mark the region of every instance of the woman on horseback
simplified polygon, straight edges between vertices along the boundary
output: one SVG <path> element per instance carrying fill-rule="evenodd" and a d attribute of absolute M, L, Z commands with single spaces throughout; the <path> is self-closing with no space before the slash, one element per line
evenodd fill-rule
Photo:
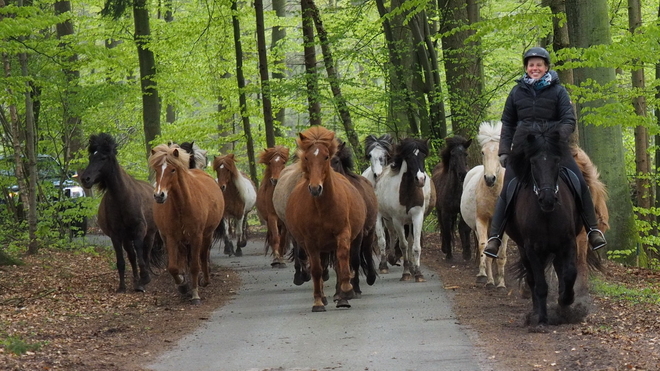
<path fill-rule="evenodd" d="M 561 84 L 557 74 L 554 70 L 550 70 L 550 55 L 546 49 L 539 47 L 532 47 L 523 56 L 523 62 L 526 73 L 521 79 L 517 80 L 506 101 L 502 116 L 502 127 L 499 151 L 499 160 L 505 168 L 517 126 L 535 122 L 555 122 L 559 125 L 569 125 L 572 133 L 575 129 L 576 121 L 573 107 L 566 89 Z M 581 172 L 572 156 L 568 156 L 567 160 L 560 165 L 574 172 L 579 180 L 581 189 L 576 192 L 576 199 L 588 236 L 588 241 L 593 251 L 599 249 L 607 245 L 603 233 L 597 228 L 597 220 L 593 203 L 590 192 Z M 511 180 L 517 177 L 509 166 L 505 171 L 504 186 L 498 199 L 490 227 L 488 243 L 484 250 L 484 254 L 493 258 L 497 258 L 508 215 L 508 204 L 507 192 L 515 192 L 515 188 L 508 190 Z"/>

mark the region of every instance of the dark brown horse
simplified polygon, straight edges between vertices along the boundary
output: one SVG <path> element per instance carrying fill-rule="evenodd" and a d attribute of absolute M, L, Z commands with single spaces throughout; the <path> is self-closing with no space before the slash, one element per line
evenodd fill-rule
<path fill-rule="evenodd" d="M 149 159 L 149 165 L 155 172 L 156 182 L 153 196 L 156 201 L 154 208 L 154 218 L 166 245 L 168 256 L 168 269 L 181 293 L 186 295 L 190 292 L 193 304 L 200 304 L 200 299 L 198 285 L 207 286 L 210 282 L 209 265 L 211 245 L 219 237 L 220 225 L 224 211 L 224 200 L 222 192 L 212 177 L 200 169 L 189 169 L 189 154 L 176 146 L 171 148 L 163 144 L 154 148 Z M 186 279 L 186 272 L 190 273 L 190 278 Z"/>
<path fill-rule="evenodd" d="M 298 143 L 298 156 L 303 175 L 291 193 L 286 208 L 286 219 L 287 227 L 295 240 L 301 245 L 309 259 L 314 289 L 314 300 L 313 311 L 325 311 L 326 300 L 323 289 L 321 253 L 334 254 L 336 260 L 335 267 L 341 299 L 337 303 L 337 307 L 350 307 L 347 301 L 355 296 L 351 282 L 350 251 L 354 240 L 362 239 L 366 216 L 366 205 L 359 191 L 342 175 L 331 169 L 331 160 L 337 150 L 337 143 L 335 133 L 322 127 L 313 127 L 299 134 Z"/>
<path fill-rule="evenodd" d="M 117 145 L 114 139 L 108 134 L 103 133 L 90 136 L 88 149 L 89 155 L 89 164 L 80 177 L 82 183 L 87 189 L 95 185 L 104 193 L 98 212 L 98 223 L 104 233 L 110 237 L 115 251 L 119 278 L 118 292 L 126 292 L 125 277 L 125 263 L 122 246 L 129 260 L 133 274 L 133 283 L 135 291 L 144 291 L 146 284 L 150 282 L 149 266 L 151 261 L 163 256 L 162 243 L 153 216 L 153 187 L 147 182 L 134 179 L 119 165 L 117 158 Z"/>
<path fill-rule="evenodd" d="M 289 149 L 283 146 L 277 146 L 266 149 L 260 154 L 259 163 L 266 165 L 263 179 L 257 192 L 257 210 L 261 218 L 266 221 L 268 230 L 266 240 L 266 250 L 269 245 L 272 250 L 273 260 L 270 266 L 284 268 L 286 265 L 283 257 L 286 252 L 286 230 L 284 224 L 278 217 L 273 204 L 273 193 L 281 172 L 284 168 L 289 157 Z"/>
<path fill-rule="evenodd" d="M 467 163 L 467 150 L 472 141 L 459 136 L 446 138 L 446 144 L 441 153 L 441 161 L 433 170 L 432 177 L 436 193 L 436 201 L 435 205 L 441 232 L 442 243 L 441 247 L 448 260 L 453 258 L 453 248 L 452 243 L 454 231 L 457 223 L 463 249 L 463 258 L 468 261 L 471 257 L 470 238 L 471 229 L 459 215 L 461 198 L 463 187 L 463 182 L 468 170 Z"/>
<path fill-rule="evenodd" d="M 239 171 L 237 167 L 234 154 L 230 154 L 222 156 L 216 156 L 213 162 L 213 168 L 216 172 L 218 185 L 223 192 L 225 203 L 224 222 L 228 223 L 230 218 L 236 222 L 236 232 L 237 239 L 235 252 L 234 246 L 229 237 L 229 233 L 225 234 L 224 243 L 224 250 L 225 254 L 230 255 L 242 256 L 242 248 L 246 246 L 247 242 L 247 214 L 255 206 L 257 197 L 255 186 L 249 177 Z M 224 230 L 229 230 L 228 224 Z"/>

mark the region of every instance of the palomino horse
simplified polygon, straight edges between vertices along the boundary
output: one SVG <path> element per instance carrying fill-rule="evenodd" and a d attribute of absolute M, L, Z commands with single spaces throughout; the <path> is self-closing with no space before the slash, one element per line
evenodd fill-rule
<path fill-rule="evenodd" d="M 505 170 L 500 164 L 498 155 L 501 127 L 501 122 L 483 122 L 480 127 L 477 139 L 481 147 L 483 165 L 477 165 L 468 172 L 463 183 L 463 189 L 460 206 L 460 211 L 463 219 L 477 235 L 479 266 L 476 283 L 485 283 L 487 287 L 497 286 L 499 288 L 505 288 L 504 270 L 506 263 L 506 249 L 509 235 L 503 234 L 502 239 L 500 258 L 494 259 L 486 256 L 483 251 L 487 242 L 489 229 L 497 200 L 502 190 Z M 493 274 L 493 265 L 496 265 L 496 275 Z"/>
<path fill-rule="evenodd" d="M 149 266 L 152 261 L 161 259 L 163 254 L 162 243 L 153 216 L 153 209 L 152 186 L 146 182 L 137 180 L 130 176 L 119 164 L 117 158 L 117 145 L 114 139 L 108 134 L 102 133 L 90 136 L 88 149 L 89 155 L 89 164 L 80 177 L 82 185 L 89 189 L 96 184 L 100 190 L 104 192 L 98 211 L 98 223 L 104 233 L 110 237 L 116 256 L 119 281 L 117 292 L 125 292 L 125 263 L 122 247 L 126 251 L 133 273 L 133 283 L 135 291 L 145 291 L 145 285 L 150 282 Z"/>
<path fill-rule="evenodd" d="M 370 165 L 362 174 L 374 187 L 378 177 L 382 172 L 384 167 L 388 165 L 391 161 L 391 156 L 393 144 L 391 135 L 385 134 L 377 138 L 373 135 L 370 135 L 365 138 L 365 151 L 366 157 L 369 161 Z"/>
<path fill-rule="evenodd" d="M 154 218 L 165 243 L 168 255 L 168 270 L 182 294 L 186 295 L 190 292 L 193 304 L 200 304 L 200 300 L 198 285 L 206 286 L 210 283 L 209 266 L 210 250 L 214 240 L 219 238 L 219 228 L 224 212 L 224 200 L 222 192 L 212 177 L 200 169 L 189 169 L 189 154 L 175 146 L 171 148 L 163 144 L 154 148 L 149 159 L 149 165 L 155 172 L 156 181 L 153 196 L 156 202 L 154 206 Z M 190 273 L 190 288 L 185 275 L 186 271 Z M 201 268 L 202 277 L 199 276 Z"/>
<path fill-rule="evenodd" d="M 403 245 L 404 269 L 401 280 L 410 280 L 412 274 L 417 282 L 426 281 L 420 269 L 421 243 L 422 226 L 426 212 L 431 208 L 432 185 L 425 169 L 425 160 L 428 153 L 428 143 L 424 140 L 408 138 L 401 141 L 395 148 L 392 165 L 386 167 L 377 182 L 375 190 L 379 205 L 379 211 L 390 232 L 390 246 L 394 245 L 393 240 L 394 234 Z M 383 257 L 386 245 L 385 237 L 382 231 L 378 231 L 378 243 Z M 406 227 L 409 227 L 410 239 L 406 235 Z"/>
<path fill-rule="evenodd" d="M 225 254 L 230 255 L 242 256 L 242 247 L 245 247 L 247 243 L 247 215 L 255 205 L 257 197 L 255 186 L 248 176 L 237 170 L 234 153 L 222 156 L 216 156 L 213 162 L 213 168 L 216 172 L 217 176 L 217 182 L 224 195 L 225 204 L 224 221 L 227 224 L 230 218 L 236 220 L 236 233 L 237 237 L 236 250 L 227 233 L 224 240 L 224 250 Z M 229 230 L 228 225 L 225 223 L 225 231 Z"/>
<path fill-rule="evenodd" d="M 257 192 L 257 200 L 256 204 L 257 210 L 261 218 L 266 221 L 268 230 L 266 240 L 266 252 L 269 245 L 272 250 L 273 260 L 270 266 L 284 268 L 286 265 L 283 257 L 286 249 L 286 230 L 283 222 L 278 217 L 273 204 L 273 194 L 281 172 L 285 167 L 289 157 L 289 149 L 283 146 L 277 146 L 266 149 L 260 154 L 259 163 L 266 165 L 266 169 L 264 173 L 263 179 Z"/>
<path fill-rule="evenodd" d="M 297 138 L 299 163 L 302 170 L 302 177 L 291 193 L 286 208 L 286 219 L 287 227 L 293 237 L 303 248 L 309 260 L 314 290 L 314 299 L 313 312 L 324 311 L 327 300 L 324 295 L 322 275 L 323 267 L 321 260 L 321 253 L 334 254 L 338 285 L 340 289 L 340 299 L 337 303 L 337 307 L 350 307 L 348 300 L 355 296 L 351 282 L 350 252 L 352 243 L 360 246 L 365 223 L 367 208 L 361 194 L 346 178 L 331 169 L 331 160 L 337 149 L 335 133 L 322 127 L 312 127 L 299 134 Z M 360 243 L 354 242 L 357 238 Z"/>
<path fill-rule="evenodd" d="M 453 248 L 452 243 L 455 226 L 458 219 L 458 229 L 463 249 L 463 258 L 468 261 L 471 257 L 470 240 L 470 228 L 458 215 L 460 211 L 460 203 L 464 179 L 467 173 L 467 149 L 470 145 L 472 140 L 467 140 L 459 136 L 446 138 L 446 145 L 441 152 L 441 162 L 433 169 L 432 177 L 436 193 L 436 201 L 435 205 L 442 238 L 442 250 L 450 261 L 453 257 Z"/>
<path fill-rule="evenodd" d="M 518 176 L 518 194 L 512 205 L 512 215 L 506 227 L 506 232 L 517 243 L 521 259 L 517 266 L 520 276 L 525 278 L 532 294 L 533 309 L 529 323 L 535 327 L 530 330 L 544 332 L 544 325 L 548 324 L 547 298 L 548 286 L 545 276 L 546 265 L 552 263 L 558 278 L 558 299 L 559 311 L 564 314 L 571 311 L 571 305 L 575 300 L 574 286 L 577 278 L 577 249 L 576 238 L 583 228 L 582 221 L 570 186 L 562 175 L 561 161 L 571 155 L 566 138 L 570 133 L 563 132 L 560 125 L 552 123 L 526 123 L 519 125 L 514 138 L 509 164 Z M 587 253 L 594 254 L 589 248 Z"/>

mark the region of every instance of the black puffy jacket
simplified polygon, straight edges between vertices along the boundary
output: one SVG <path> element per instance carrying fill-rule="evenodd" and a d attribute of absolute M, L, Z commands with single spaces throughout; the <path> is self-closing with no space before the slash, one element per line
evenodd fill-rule
<path fill-rule="evenodd" d="M 500 141 L 499 154 L 506 154 L 510 152 L 513 138 L 518 124 L 526 122 L 533 122 L 554 121 L 561 125 L 570 125 L 574 131 L 576 122 L 574 109 L 566 89 L 560 83 L 556 72 L 551 70 L 552 81 L 549 86 L 537 91 L 527 84 L 522 79 L 516 80 L 517 84 L 510 92 L 505 104 L 502 116 L 502 129 Z"/>

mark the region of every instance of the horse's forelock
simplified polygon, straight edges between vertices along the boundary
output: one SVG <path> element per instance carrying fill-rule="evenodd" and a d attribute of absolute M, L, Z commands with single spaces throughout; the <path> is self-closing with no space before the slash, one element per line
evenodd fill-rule
<path fill-rule="evenodd" d="M 284 146 L 278 145 L 273 147 L 266 149 L 261 153 L 259 159 L 259 163 L 268 164 L 271 160 L 277 156 L 281 157 L 283 162 L 287 162 L 289 157 L 289 148 Z"/>
<path fill-rule="evenodd" d="M 500 120 L 496 122 L 483 122 L 480 126 L 479 132 L 477 136 L 477 139 L 480 145 L 483 146 L 490 142 L 499 142 L 501 134 L 501 128 L 502 124 Z"/>
<path fill-rule="evenodd" d="M 564 158 L 571 155 L 569 149 L 568 141 L 564 138 L 559 125 L 548 123 L 533 123 L 529 124 L 519 125 L 514 136 L 511 154 L 509 162 L 513 168 L 515 173 L 523 176 L 529 173 L 530 169 L 530 159 L 538 153 L 543 152 L 553 156 Z"/>
<path fill-rule="evenodd" d="M 319 126 L 314 126 L 301 133 L 297 139 L 298 146 L 301 150 L 305 151 L 315 144 L 325 145 L 328 148 L 330 157 L 334 156 L 338 147 L 338 143 L 334 132 Z"/>
<path fill-rule="evenodd" d="M 222 156 L 217 156 L 214 160 L 213 166 L 214 170 L 218 171 L 218 170 L 223 164 L 227 170 L 234 176 L 238 176 L 239 172 L 236 166 L 235 160 L 233 156 L 227 155 Z"/>
<path fill-rule="evenodd" d="M 91 135 L 89 141 L 88 151 L 90 155 L 96 152 L 101 152 L 105 154 L 117 154 L 117 144 L 114 138 L 110 135 L 106 133 L 101 133 L 97 135 Z"/>
<path fill-rule="evenodd" d="M 189 163 L 190 155 L 184 150 L 177 145 L 160 144 L 152 149 L 152 153 L 148 161 L 150 167 L 155 168 L 161 166 L 165 162 L 181 168 L 187 169 Z M 175 157 L 175 150 L 177 154 Z"/>
<path fill-rule="evenodd" d="M 413 138 L 404 138 L 395 148 L 395 152 L 392 167 L 395 171 L 399 170 L 403 161 L 407 159 L 408 167 L 417 163 L 418 155 L 421 153 L 425 159 L 428 155 L 428 144 L 426 140 L 424 140 Z M 420 162 L 419 167 L 423 166 Z"/>

